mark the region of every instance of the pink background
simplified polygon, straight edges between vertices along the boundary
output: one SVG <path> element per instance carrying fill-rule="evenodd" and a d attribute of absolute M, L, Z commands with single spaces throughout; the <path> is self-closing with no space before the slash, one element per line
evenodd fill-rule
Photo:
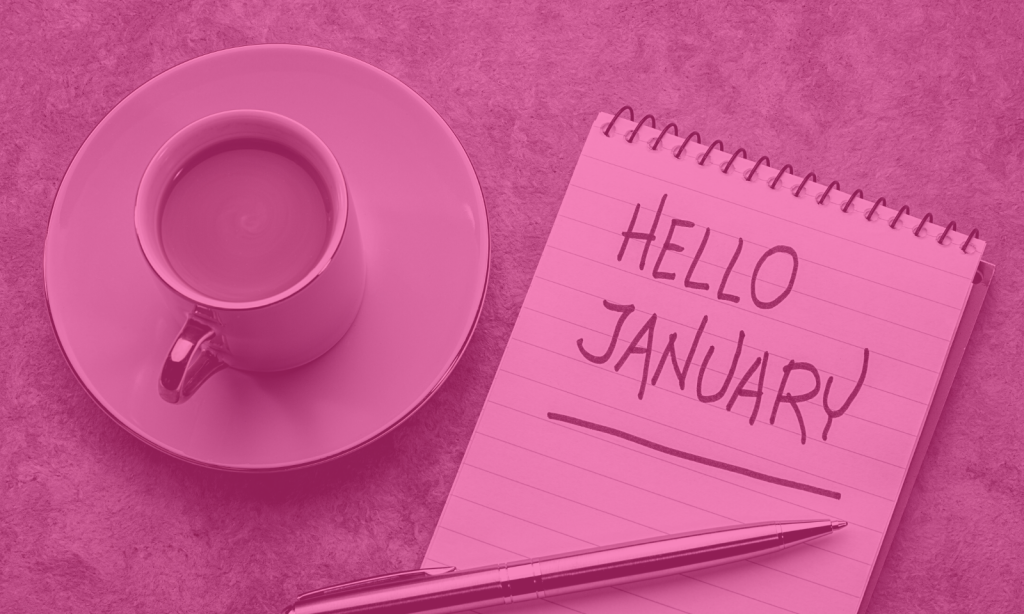
<path fill-rule="evenodd" d="M 1024 403 L 1022 330 L 1024 211 L 1024 11 L 1019 2 L 922 2 L 806 3 L 792 2 L 605 3 L 591 10 L 564 1 L 462 6 L 444 3 L 312 2 L 12 2 L 0 12 L 0 599 L 3 611 L 277 612 L 299 592 L 326 584 L 419 565 L 592 120 L 600 110 L 615 112 L 622 103 L 737 147 L 864 191 L 965 229 L 980 227 L 997 274 L 875 594 L 870 612 L 1003 612 L 1021 608 L 1024 571 Z M 124 432 L 97 409 L 62 358 L 49 324 L 43 291 L 42 256 L 50 207 L 64 171 L 91 129 L 122 97 L 168 67 L 222 48 L 266 42 L 314 45 L 347 54 L 388 71 L 422 95 L 455 130 L 476 168 L 489 209 L 492 234 L 492 278 L 479 327 L 463 359 L 437 395 L 405 425 L 369 449 L 323 467 L 285 475 L 245 476 L 200 469 L 160 454 Z"/>

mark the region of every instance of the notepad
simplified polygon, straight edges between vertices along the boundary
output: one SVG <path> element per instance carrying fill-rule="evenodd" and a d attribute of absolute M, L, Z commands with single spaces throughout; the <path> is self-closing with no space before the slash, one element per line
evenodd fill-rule
<path fill-rule="evenodd" d="M 509 606 L 502 611 L 568 613 L 855 613 L 861 608 L 900 512 L 979 304 L 979 268 L 985 245 L 980 239 L 850 191 L 728 151 L 658 128 L 601 113 L 590 131 L 423 564 L 468 568 L 679 532 L 769 520 L 843 519 L 849 527 L 827 538 L 770 556 L 686 574 Z"/>

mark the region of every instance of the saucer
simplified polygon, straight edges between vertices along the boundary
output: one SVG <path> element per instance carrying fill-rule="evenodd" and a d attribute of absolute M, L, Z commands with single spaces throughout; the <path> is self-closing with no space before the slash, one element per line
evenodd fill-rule
<path fill-rule="evenodd" d="M 95 402 L 128 431 L 168 454 L 203 466 L 242 471 L 277 470 L 322 462 L 368 444 L 410 416 L 441 385 L 466 347 L 480 313 L 488 276 L 489 244 L 485 206 L 474 169 L 458 140 L 439 115 L 414 92 L 389 74 L 352 58 L 322 49 L 284 45 L 263 45 L 225 50 L 188 61 L 153 78 L 120 102 L 89 135 L 68 168 L 52 207 L 44 253 L 45 289 L 53 327 L 67 361 Z M 259 374 L 227 369 L 212 377 L 183 405 L 169 405 L 158 395 L 157 380 L 163 361 L 191 306 L 164 286 L 148 267 L 136 239 L 133 222 L 135 195 L 145 167 L 162 144 L 179 129 L 205 115 L 238 108 L 263 109 L 289 116 L 314 131 L 339 159 L 359 223 L 367 267 L 365 294 L 359 314 L 342 341 L 326 354 L 303 367 L 284 372 Z"/>

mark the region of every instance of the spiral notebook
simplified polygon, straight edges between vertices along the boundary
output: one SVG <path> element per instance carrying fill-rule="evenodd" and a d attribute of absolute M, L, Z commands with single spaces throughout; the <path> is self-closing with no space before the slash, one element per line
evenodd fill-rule
<path fill-rule="evenodd" d="M 592 126 L 423 564 L 466 568 L 705 528 L 772 520 L 843 519 L 850 525 L 832 536 L 772 555 L 682 575 L 505 606 L 494 611 L 569 613 L 856 613 L 865 607 L 987 288 L 993 268 L 980 260 L 985 247 L 976 230 L 966 234 L 885 203 L 770 163 L 681 132 L 674 123 L 660 128 L 650 115 L 635 123 L 628 106 L 614 116 L 602 112 Z"/>

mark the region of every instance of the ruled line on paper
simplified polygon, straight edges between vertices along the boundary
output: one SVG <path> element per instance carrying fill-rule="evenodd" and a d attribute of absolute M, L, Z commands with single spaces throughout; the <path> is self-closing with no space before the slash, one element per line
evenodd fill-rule
<path fill-rule="evenodd" d="M 521 310 L 532 312 L 576 327 L 581 329 L 599 334 L 605 337 L 610 337 L 603 331 L 599 331 L 534 308 L 524 305 Z M 864 383 L 861 388 L 866 388 L 910 402 L 916 405 L 925 406 L 926 404 L 920 401 L 889 390 Z M 912 437 L 916 437 L 916 433 L 911 433 L 852 414 L 843 416 L 853 418 Z M 664 321 L 689 330 L 696 330 L 695 327 L 661 316 Z M 703 335 L 716 338 L 728 343 L 734 340 L 704 330 Z M 844 381 L 855 385 L 855 380 L 841 375 L 830 374 L 835 380 Z M 745 343 L 744 347 L 760 353 L 768 350 Z M 574 288 L 538 276 L 535 278 L 574 290 Z M 784 361 L 794 360 L 790 357 L 779 354 L 770 354 Z M 717 368 L 709 366 L 706 370 L 722 375 L 726 374 Z M 805 402 L 816 407 L 822 407 L 821 403 L 813 400 Z M 652 349 L 652 355 L 661 356 L 664 352 Z M 649 315 L 650 313 L 636 308 L 635 313 Z M 765 385 L 764 389 L 771 392 L 778 392 L 773 388 Z M 595 298 L 601 298 L 595 295 L 578 290 L 577 291 Z M 632 379 L 627 374 L 618 373 L 618 375 Z"/>
<path fill-rule="evenodd" d="M 457 498 L 470 503 L 487 509 L 496 513 L 510 517 L 520 521 L 563 536 L 583 543 L 591 547 L 600 545 L 584 539 L 558 530 L 551 527 L 513 514 L 507 511 L 492 507 L 475 500 L 458 495 L 453 494 L 452 497 Z M 529 557 L 523 556 L 524 559 Z"/>
<path fill-rule="evenodd" d="M 586 613 L 576 609 L 559 603 L 554 601 L 550 598 L 540 598 L 545 602 L 550 604 L 578 614 L 586 614 Z M 681 612 L 683 610 L 677 610 Z M 689 614 L 688 612 L 683 614 Z"/>
<path fill-rule="evenodd" d="M 718 512 L 713 512 L 693 505 L 689 502 L 673 498 L 652 490 L 602 474 L 581 466 L 525 448 L 507 442 L 489 435 L 485 435 L 492 439 L 521 450 L 599 477 L 627 487 L 632 488 L 657 497 L 663 498 L 673 503 L 690 507 L 735 524 L 743 524 L 740 519 L 725 516 Z M 491 470 L 467 461 L 464 465 L 473 469 L 513 483 L 526 488 L 602 513 L 623 521 L 632 523 L 636 525 L 655 532 L 664 532 L 659 529 L 601 508 L 596 507 L 572 498 L 537 486 Z M 812 547 L 828 554 L 849 560 L 863 566 L 867 566 L 871 564 L 838 552 L 820 547 L 812 543 L 808 543 L 807 547 Z"/>
<path fill-rule="evenodd" d="M 659 529 L 601 508 L 596 507 L 572 498 L 505 475 L 468 462 L 465 465 L 479 471 L 484 472 L 532 490 L 575 504 L 652 531 L 662 533 Z M 734 523 L 740 523 L 737 519 L 723 516 L 717 513 L 702 509 L 685 502 L 668 497 L 660 493 L 631 484 L 577 465 L 524 448 L 518 447 L 520 449 L 579 470 L 584 471 L 625 486 L 637 489 L 652 495 L 664 498 L 675 503 L 687 506 L 724 519 Z M 488 437 L 509 445 L 513 445 L 491 436 Z"/>
<path fill-rule="evenodd" d="M 484 472 L 524 487 L 592 510 L 655 532 L 662 532 L 657 528 L 609 511 L 577 500 L 570 497 L 541 488 L 533 484 L 528 483 L 468 462 L 465 465 L 479 471 Z M 664 496 L 653 491 L 641 488 L 623 481 L 615 479 L 563 461 L 537 453 L 539 455 L 554 461 L 562 463 L 582 471 L 587 471 L 602 478 L 614 481 L 623 485 L 633 487 L 656 496 Z M 732 522 L 739 522 L 735 519 L 728 518 L 707 510 L 700 510 L 710 514 L 715 515 Z M 676 503 L 687 504 L 665 497 L 667 499 Z M 528 452 L 530 450 L 519 448 Z"/>
<path fill-rule="evenodd" d="M 625 587 L 620 587 L 616 586 L 614 587 L 608 587 L 621 592 L 622 592 L 664 608 L 683 614 L 692 614 L 691 611 L 682 609 L 676 606 L 672 606 L 638 593 L 627 590 Z M 584 614 L 578 610 L 573 610 L 575 611 Z"/>
<path fill-rule="evenodd" d="M 748 206 L 657 176 L 648 174 L 584 153 L 580 156 L 600 162 L 658 181 L 695 193 L 751 211 L 782 222 L 810 230 L 832 238 L 877 251 L 891 257 L 910 262 L 916 265 L 926 267 L 965 280 L 973 280 L 973 276 L 962 276 L 952 271 L 906 258 L 898 254 L 839 235 L 832 234 L 815 227 L 795 222 L 769 213 L 763 210 Z"/>
<path fill-rule="evenodd" d="M 727 588 L 692 576 L 687 576 L 693 580 L 711 586 L 717 589 L 726 591 L 762 604 L 793 614 L 801 614 L 801 613 L 784 607 L 752 596 L 752 595 L 745 593 L 741 593 Z"/>
<path fill-rule="evenodd" d="M 639 449 L 581 431 L 575 431 L 580 435 L 608 445 L 616 447 L 634 454 L 638 454 L 662 463 L 718 481 L 753 493 L 757 495 L 773 499 L 803 510 L 824 516 L 829 514 L 816 509 L 790 500 L 748 487 L 736 482 L 729 481 L 708 473 L 701 472 L 683 465 L 672 462 L 663 455 L 650 454 Z M 847 519 L 848 524 L 879 535 L 882 532 L 870 526 Z M 503 406 L 512 411 L 539 421 L 546 421 L 527 412 L 507 406 Z M 509 445 L 517 445 L 512 442 L 503 439 L 492 434 L 480 431 L 486 437 L 500 441 Z M 516 446 L 533 453 L 539 454 L 534 450 L 520 446 Z M 541 454 L 553 460 L 562 460 Z"/>
<path fill-rule="evenodd" d="M 556 250 L 577 258 L 589 261 L 620 273 L 636 277 L 656 283 L 662 287 L 683 293 L 687 296 L 696 296 L 704 300 L 723 307 L 738 311 L 741 313 L 761 318 L 782 326 L 787 326 L 818 337 L 860 349 L 856 344 L 814 331 L 810 329 L 780 320 L 767 315 L 748 310 L 731 303 L 720 301 L 712 297 L 699 293 L 688 292 L 683 288 L 670 284 L 664 283 L 659 280 L 650 280 L 647 276 L 597 260 L 548 244 L 547 249 Z M 883 356 L 891 360 L 905 364 L 927 372 L 932 375 L 937 375 L 939 372 L 881 352 L 875 352 L 879 356 Z M 949 340 L 938 339 L 948 344 Z"/>
<path fill-rule="evenodd" d="M 844 275 L 900 293 L 933 303 L 959 312 L 960 306 L 948 304 L 928 297 L 913 293 L 904 288 L 888 285 L 878 280 L 865 277 L 812 260 L 803 259 L 800 261 L 820 267 L 839 274 Z M 657 210 L 634 201 L 622 199 L 609 194 L 580 185 L 569 183 L 570 187 L 593 193 L 611 200 L 627 204 L 640 204 L 643 210 L 653 213 Z M 603 227 L 559 213 L 559 217 L 591 226 L 597 229 L 609 230 Z M 740 238 L 717 229 L 718 234 L 735 239 Z M 767 249 L 769 247 L 750 241 L 750 245 Z M 765 283 L 772 285 L 778 285 L 767 281 Z"/>
<path fill-rule="evenodd" d="M 527 448 L 488 433 L 480 432 L 482 436 L 519 449 L 524 451 L 576 469 L 590 473 L 599 477 L 656 496 L 729 521 L 735 523 L 740 523 L 740 520 L 698 506 L 690 502 L 675 498 L 651 489 L 644 488 L 568 461 Z M 516 481 L 519 483 L 542 492 L 548 492 L 530 484 Z M 585 505 L 581 502 L 569 497 L 562 496 L 561 498 L 574 503 Z M 490 401 L 495 404 L 500 405 L 500 403 Z M 503 475 L 507 479 L 512 479 Z"/>
<path fill-rule="evenodd" d="M 500 371 L 550 388 L 617 411 L 624 411 L 616 407 L 584 396 L 539 380 L 534 379 L 499 366 Z M 874 457 L 867 454 L 818 439 L 808 438 L 808 441 L 813 441 L 818 444 L 830 447 L 905 471 L 905 466 Z M 591 364 L 563 354 L 551 349 L 528 342 L 519 338 L 513 338 L 509 340 L 543 350 L 565 359 L 572 360 L 589 368 L 598 368 Z M 681 392 L 666 388 L 662 391 L 699 403 L 697 399 Z M 766 424 L 792 434 L 799 434 L 799 432 L 778 424 Z M 724 413 L 746 420 L 748 417 L 738 412 L 727 411 Z M 612 371 L 616 376 L 632 379 L 627 375 Z M 879 495 L 873 495 L 890 501 Z M 670 426 L 661 423 L 657 423 L 663 426 Z"/>
<path fill-rule="evenodd" d="M 513 555 L 519 559 L 524 559 L 531 558 L 524 554 L 511 550 L 505 547 L 499 546 L 481 538 L 470 535 L 458 530 L 454 529 L 449 526 L 439 526 L 438 529 L 447 531 L 496 549 Z"/>
<path fill-rule="evenodd" d="M 563 422 L 584 428 L 608 434 L 677 458 L 727 471 L 776 485 L 803 491 L 837 500 L 841 499 L 841 493 L 823 488 L 767 474 L 736 465 L 704 457 L 657 443 L 647 439 L 607 426 L 563 414 L 548 412 L 547 417 L 552 420 Z"/>

